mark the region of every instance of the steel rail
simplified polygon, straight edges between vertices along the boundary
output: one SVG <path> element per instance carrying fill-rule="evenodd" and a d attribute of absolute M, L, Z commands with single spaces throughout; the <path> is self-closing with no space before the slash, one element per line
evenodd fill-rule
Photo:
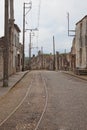
<path fill-rule="evenodd" d="M 48 102 L 48 94 L 46 82 L 46 79 L 42 77 L 41 73 L 40 73 L 42 81 L 43 81 L 46 94 L 45 105 L 43 111 L 37 124 L 34 130 L 37 130 L 41 122 L 45 112 L 46 112 L 46 110 Z"/>
<path fill-rule="evenodd" d="M 32 79 L 27 91 L 24 97 L 14 110 L 0 123 L 0 127 L 13 115 L 23 103 L 27 97 L 31 89 L 34 77 L 34 73 L 33 75 L 33 79 Z"/>
<path fill-rule="evenodd" d="M 33 129 L 36 130 L 37 130 L 41 122 L 45 112 L 46 112 L 48 101 L 48 93 L 47 89 L 46 80 L 41 74 L 40 72 L 41 77 L 44 87 L 46 95 L 45 98 L 46 96 L 45 100 L 45 104 L 41 115 L 38 122 L 37 123 L 35 128 Z M 27 91 L 24 97 L 19 104 L 7 117 L 0 123 L 0 127 L 14 114 L 19 108 L 23 103 L 27 97 L 30 92 L 32 85 L 34 77 L 36 77 L 37 76 L 33 74 L 33 79 L 32 79 Z M 36 79 L 37 78 L 35 78 L 35 79 Z"/>

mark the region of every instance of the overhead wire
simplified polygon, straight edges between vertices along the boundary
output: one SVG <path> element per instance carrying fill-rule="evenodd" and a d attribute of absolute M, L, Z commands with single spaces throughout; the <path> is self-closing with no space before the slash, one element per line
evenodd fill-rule
<path fill-rule="evenodd" d="M 36 12 L 37 12 L 36 18 L 37 16 L 36 20 L 36 27 L 38 31 L 36 33 L 36 39 L 35 37 L 36 41 L 35 39 L 36 43 L 36 48 L 38 52 L 38 43 L 39 33 L 40 19 L 40 14 L 41 4 L 41 0 L 38 0 L 37 7 L 36 6 L 37 10 Z M 34 8 L 32 5 L 32 9 L 30 15 L 31 18 L 29 19 L 29 14 L 26 18 L 26 22 L 27 26 L 29 26 L 30 28 L 34 28 L 33 22 L 35 21 L 32 20 L 32 13 L 35 13 L 35 10 L 33 10 Z M 27 12 L 28 14 L 30 10 L 29 9 L 26 13 L 27 16 Z M 28 21 L 30 20 L 30 22 L 29 22 L 30 24 L 28 24 L 27 20 Z M 35 15 L 34 18 L 35 20 Z M 30 27 L 30 26 L 31 26 L 32 27 Z M 35 23 L 34 23 L 34 24 L 35 24 Z"/>

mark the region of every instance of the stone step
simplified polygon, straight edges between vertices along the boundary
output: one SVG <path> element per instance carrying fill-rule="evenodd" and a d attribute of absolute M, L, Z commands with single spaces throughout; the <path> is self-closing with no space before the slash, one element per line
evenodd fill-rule
<path fill-rule="evenodd" d="M 87 75 L 87 69 L 76 69 L 75 72 L 75 74 L 80 75 Z"/>

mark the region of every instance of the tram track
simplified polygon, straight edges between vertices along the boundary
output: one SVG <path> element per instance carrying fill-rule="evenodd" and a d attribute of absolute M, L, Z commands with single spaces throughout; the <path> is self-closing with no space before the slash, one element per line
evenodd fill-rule
<path fill-rule="evenodd" d="M 47 107 L 48 97 L 48 93 L 47 88 L 46 81 L 42 76 L 41 74 L 42 81 L 43 81 L 46 94 L 45 106 L 44 107 L 43 111 L 39 120 L 34 130 L 38 130 L 38 128 L 40 124 L 45 113 Z"/>
<path fill-rule="evenodd" d="M 0 123 L 0 127 L 13 115 L 23 103 L 26 98 L 28 95 L 32 86 L 32 84 L 33 80 L 32 80 L 25 95 L 23 99 L 21 101 L 11 113 Z M 34 75 L 33 76 L 34 78 Z"/>
<path fill-rule="evenodd" d="M 27 92 L 25 91 L 22 95 L 22 97 L 25 93 L 26 92 L 26 94 L 25 98 L 23 102 L 19 107 L 19 108 L 15 110 L 7 120 L 4 120 L 3 124 L 1 125 L 0 130 L 45 130 L 43 129 L 50 130 L 73 129 L 81 129 L 87 128 L 87 118 L 85 114 L 87 110 L 87 86 L 86 82 L 80 82 L 80 80 L 76 78 L 62 74 L 58 74 L 54 72 L 48 72 L 34 71 L 27 77 L 27 81 L 29 80 L 28 84 L 30 84 L 30 88 L 28 92 Z M 26 90 L 28 90 L 28 88 L 26 85 Z M 80 121 L 79 116 L 80 114 L 81 119 Z M 23 92 L 24 90 L 22 86 L 23 91 L 20 92 Z M 13 91 L 10 93 L 14 92 L 14 89 Z M 11 96 L 10 97 L 13 95 L 11 93 Z M 34 77 L 31 76 L 35 75 L 34 76 Z M 30 83 L 31 80 L 31 85 Z M 1 109 L 0 110 L 2 113 Z M 2 115 L 1 113 L 0 116 Z M 48 92 L 49 90 L 49 94 Z M 81 124 L 81 128 L 80 126 Z"/>
<path fill-rule="evenodd" d="M 43 87 L 44 91 L 44 93 L 41 98 L 40 100 L 41 100 L 40 102 L 45 105 L 41 105 L 43 108 L 37 112 L 36 111 L 38 110 L 35 110 L 35 112 L 33 111 L 33 114 L 31 115 L 35 116 L 36 119 L 35 120 L 33 116 L 32 118 L 29 117 L 27 118 L 31 118 L 30 119 L 28 122 L 28 125 L 26 125 L 26 121 L 24 127 L 23 125 L 21 126 L 22 125 L 17 125 L 15 130 L 19 130 L 19 129 L 21 130 L 21 127 L 25 129 L 22 130 L 27 130 L 31 127 L 29 126 L 31 125 L 32 130 L 38 130 L 38 128 L 42 120 L 45 113 L 47 107 L 48 95 L 47 89 L 46 80 L 42 75 L 43 74 L 39 73 L 39 77 L 40 79 L 38 80 L 41 80 L 41 84 L 40 84 L 41 86 L 39 87 Z M 14 116 L 19 114 L 15 114 L 18 113 L 19 109 L 20 111 L 22 107 L 24 109 L 22 106 L 24 105 L 27 100 L 28 100 L 28 104 L 25 105 L 29 105 L 30 104 L 29 101 L 30 99 L 30 102 L 31 102 L 31 99 L 30 98 L 32 97 L 32 91 L 36 91 L 34 89 L 35 84 L 34 86 L 35 82 L 38 88 L 39 83 L 37 79 L 38 79 L 38 73 L 36 73 L 36 76 L 33 72 L 33 79 L 32 79 L 27 91 L 24 97 L 14 110 L 0 123 L 0 130 L 2 130 L 4 127 L 4 129 L 6 128 L 6 130 L 10 129 L 8 128 L 5 127 L 9 124 L 8 123 L 10 124 L 11 120 L 13 120 Z M 32 123 L 29 124 L 29 122 L 31 122 L 31 119 L 32 119 L 33 119 L 33 123 L 31 124 Z M 33 106 L 34 105 L 32 105 L 30 109 L 33 110 Z M 34 104 L 38 106 L 38 102 L 37 104 Z M 34 113 L 36 113 L 38 114 L 36 114 L 34 115 Z M 41 102 L 45 101 L 44 102 L 44 103 Z M 31 103 L 32 104 L 34 103 Z"/>

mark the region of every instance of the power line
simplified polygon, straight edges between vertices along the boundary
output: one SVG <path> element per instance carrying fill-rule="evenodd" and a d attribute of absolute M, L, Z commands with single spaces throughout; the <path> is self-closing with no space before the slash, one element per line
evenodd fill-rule
<path fill-rule="evenodd" d="M 41 4 L 41 0 L 38 0 L 37 11 L 37 13 L 36 18 L 37 16 L 36 23 L 36 28 L 39 30 L 40 17 L 40 12 Z M 38 46 L 38 42 L 39 32 L 38 30 L 36 40 L 37 45 L 36 46 Z M 28 25 L 30 26 L 30 22 L 29 24 L 28 24 L 27 20 L 28 22 L 29 15 L 28 18 L 27 17 L 25 22 L 27 22 L 27 23 L 27 27 Z M 32 8 L 31 14 L 32 16 L 33 6 Z M 30 17 L 29 21 L 30 19 L 32 22 L 31 23 L 33 23 L 33 22 Z M 32 28 L 34 28 L 33 25 Z M 36 14 L 35 10 L 34 11 Z M 35 16 L 34 18 L 35 20 Z M 34 19 L 34 23 L 35 21 Z M 36 48 L 37 48 L 38 47 L 36 47 Z M 37 51 L 38 51 L 38 50 L 37 49 Z"/>

